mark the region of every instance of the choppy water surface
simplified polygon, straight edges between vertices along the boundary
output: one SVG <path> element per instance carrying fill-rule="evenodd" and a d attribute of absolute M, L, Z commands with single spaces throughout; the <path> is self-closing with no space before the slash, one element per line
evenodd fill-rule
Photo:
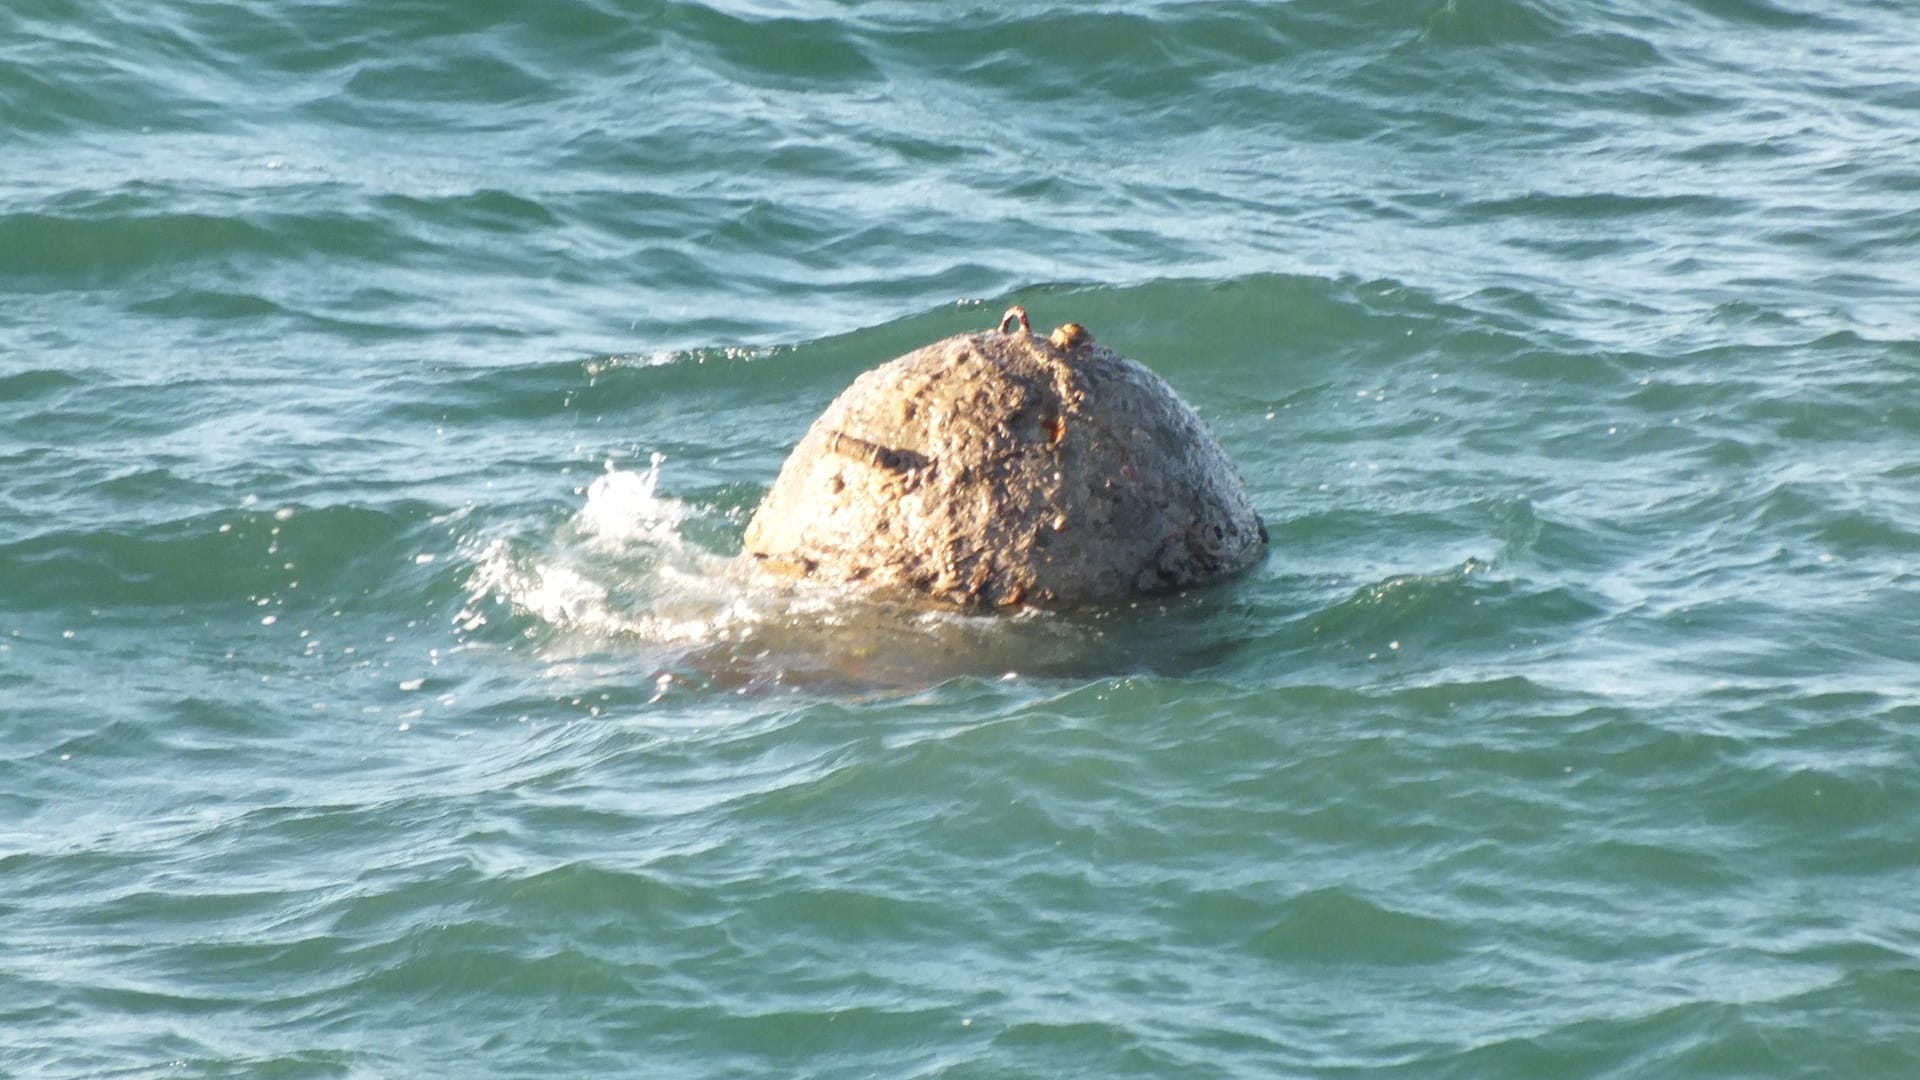
<path fill-rule="evenodd" d="M 1906 1077 L 1920 1063 L 1920 124 L 1920 11 L 1874 0 L 1457 0 L 943 5 L 878 2 L 107 4 L 14 0 L 0 15 L 0 1073 L 23 1076 Z M 987 326 L 1016 300 L 1046 325 L 1073 319 L 1165 375 L 1216 427 L 1273 531 L 1271 559 L 1232 586 L 1099 613 L 978 619 L 773 592 L 733 566 L 745 519 L 806 424 L 857 372 L 938 336 Z"/>

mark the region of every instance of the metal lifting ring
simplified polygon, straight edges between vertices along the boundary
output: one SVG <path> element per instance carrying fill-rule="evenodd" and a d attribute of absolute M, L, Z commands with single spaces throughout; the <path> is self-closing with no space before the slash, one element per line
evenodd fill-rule
<path fill-rule="evenodd" d="M 1023 306 L 1014 305 L 1005 312 L 998 326 L 999 331 L 1004 334 L 1013 334 L 1016 330 L 1022 333 L 1030 333 L 1031 329 L 1027 313 Z"/>

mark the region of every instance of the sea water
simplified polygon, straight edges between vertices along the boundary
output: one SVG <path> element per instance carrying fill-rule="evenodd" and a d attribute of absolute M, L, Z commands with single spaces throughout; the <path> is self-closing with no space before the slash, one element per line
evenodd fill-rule
<path fill-rule="evenodd" d="M 0 1075 L 30 1077 L 1909 1077 L 1920 1071 L 1920 9 L 1896 0 L 1221 0 L 1100 4 L 786 0 L 207 3 L 8 0 L 0 32 Z M 1044 327 L 1071 320 L 1159 372 L 1204 415 L 1242 471 L 1273 536 L 1269 558 L 1230 585 L 1096 611 L 984 618 L 769 587 L 736 562 L 746 518 L 812 417 L 859 372 L 940 336 L 989 328 L 1016 301 Z"/>

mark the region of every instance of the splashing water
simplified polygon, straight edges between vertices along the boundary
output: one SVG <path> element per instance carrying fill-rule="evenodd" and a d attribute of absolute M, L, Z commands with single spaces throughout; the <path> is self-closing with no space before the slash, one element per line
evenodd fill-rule
<path fill-rule="evenodd" d="M 584 504 L 553 535 L 475 540 L 466 553 L 473 566 L 457 625 L 467 633 L 479 632 L 501 608 L 547 662 L 569 663 L 589 654 L 612 654 L 621 668 L 677 672 L 701 684 L 736 689 L 830 683 L 843 689 L 922 687 L 954 676 L 999 677 L 1012 670 L 1030 673 L 1138 668 L 1145 660 L 1130 626 L 1138 612 L 1071 615 L 1037 611 L 987 617 L 852 594 L 840 587 L 770 579 L 733 557 L 718 554 L 689 539 L 689 525 L 719 515 L 721 511 L 660 493 L 664 454 L 654 453 L 645 471 L 622 470 L 612 463 L 586 488 Z M 1202 596 L 1148 604 L 1157 620 L 1150 651 L 1157 662 L 1182 653 L 1166 646 L 1169 604 L 1176 624 L 1221 626 L 1212 603 Z"/>
<path fill-rule="evenodd" d="M 640 645 L 694 645 L 729 640 L 757 617 L 727 584 L 729 560 L 690 544 L 680 528 L 694 508 L 657 492 L 665 456 L 656 452 L 643 472 L 620 470 L 611 461 L 587 489 L 585 502 L 558 534 L 546 540 L 493 538 L 469 554 L 475 567 L 467 583 L 468 603 L 456 620 L 467 631 L 485 624 L 488 607 L 503 607 L 533 622 L 524 633 L 561 652 L 604 647 L 618 640 Z"/>
<path fill-rule="evenodd" d="M 637 473 L 618 469 L 611 460 L 606 463 L 606 471 L 588 486 L 587 500 L 573 520 L 573 527 L 581 535 L 610 550 L 631 543 L 674 546 L 680 545 L 679 527 L 686 516 L 686 506 L 674 500 L 657 495 L 661 467 L 667 458 L 662 453 L 652 452 L 647 470 Z"/>

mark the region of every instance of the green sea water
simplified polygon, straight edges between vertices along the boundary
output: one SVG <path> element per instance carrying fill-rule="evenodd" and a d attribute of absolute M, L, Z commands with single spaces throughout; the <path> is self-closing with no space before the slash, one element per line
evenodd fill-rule
<path fill-rule="evenodd" d="M 1920 10 L 1902 0 L 1348 0 L 943 4 L 888 0 L 553 0 L 541 4 L 8 0 L 0 32 L 0 1075 L 25 1077 L 1482 1078 L 1916 1077 L 1920 1061 Z M 1105 610 L 982 618 L 777 591 L 736 566 L 745 520 L 810 420 L 860 372 L 939 336 L 987 328 L 1017 301 L 1044 327 L 1071 320 L 1162 374 L 1214 427 L 1272 531 L 1270 557 L 1232 584 Z"/>

